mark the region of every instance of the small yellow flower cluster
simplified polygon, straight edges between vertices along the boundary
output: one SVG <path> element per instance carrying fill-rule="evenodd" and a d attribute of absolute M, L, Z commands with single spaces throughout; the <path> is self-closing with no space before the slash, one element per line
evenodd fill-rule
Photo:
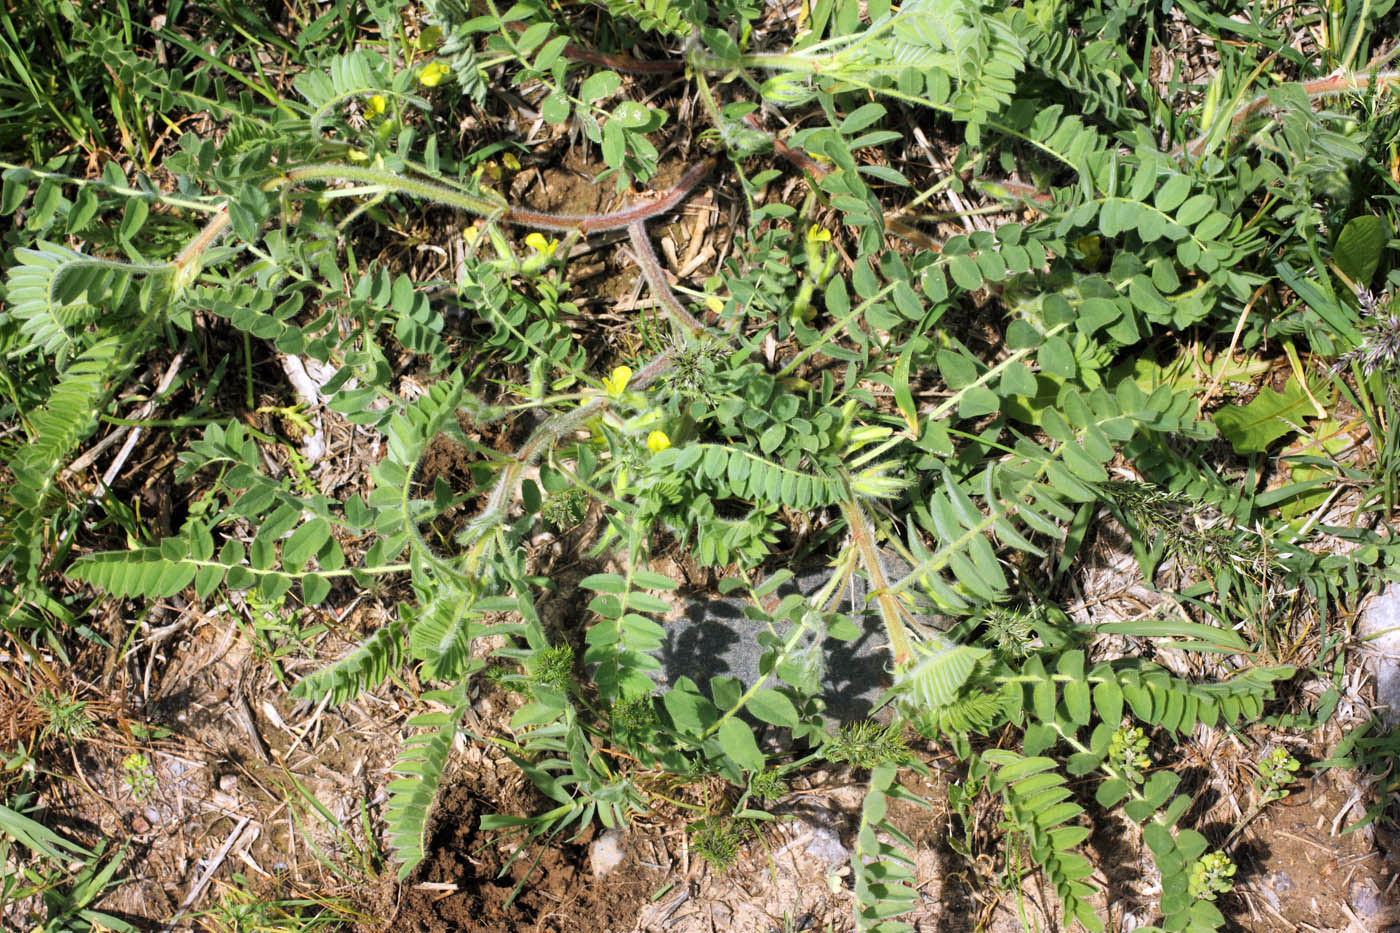
<path fill-rule="evenodd" d="M 442 62 L 435 61 L 427 64 L 420 73 L 418 79 L 420 84 L 426 87 L 435 87 L 452 74 L 451 67 Z"/>
<path fill-rule="evenodd" d="M 658 430 L 654 430 L 649 433 L 646 443 L 648 450 L 654 455 L 669 448 L 671 444 L 669 437 L 664 431 Z"/>
<path fill-rule="evenodd" d="M 387 104 L 383 95 L 377 94 L 373 94 L 367 100 L 365 106 L 365 115 L 367 119 L 375 119 L 384 115 L 387 108 Z"/>

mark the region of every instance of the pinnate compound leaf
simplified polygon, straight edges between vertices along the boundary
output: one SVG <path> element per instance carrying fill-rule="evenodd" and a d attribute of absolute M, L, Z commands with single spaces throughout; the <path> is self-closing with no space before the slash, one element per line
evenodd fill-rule
<path fill-rule="evenodd" d="M 424 857 L 427 829 L 433 803 L 461 717 L 466 709 L 465 703 L 448 713 L 431 713 L 410 719 L 409 726 L 421 730 L 409 737 L 391 770 L 401 776 L 387 785 L 390 797 L 385 813 L 385 838 L 400 865 L 398 876 L 403 881 Z"/>
<path fill-rule="evenodd" d="M 920 660 L 900 674 L 898 682 L 907 684 L 912 700 L 924 711 L 935 712 L 956 700 L 962 687 L 974 670 L 979 660 L 988 654 L 987 650 L 948 642 L 943 645 L 919 645 Z"/>
<path fill-rule="evenodd" d="M 289 693 L 293 699 L 305 699 L 317 704 L 328 694 L 335 705 L 349 701 L 379 683 L 401 662 L 405 621 L 397 619 L 375 632 L 350 654 L 323 669 L 300 680 Z"/>
<path fill-rule="evenodd" d="M 186 560 L 169 560 L 162 556 L 159 548 L 149 547 L 126 551 L 101 552 L 81 557 L 69 568 L 68 574 L 74 578 L 100 586 L 112 595 L 160 598 L 172 596 L 181 591 L 194 580 L 199 568 L 196 563 Z"/>

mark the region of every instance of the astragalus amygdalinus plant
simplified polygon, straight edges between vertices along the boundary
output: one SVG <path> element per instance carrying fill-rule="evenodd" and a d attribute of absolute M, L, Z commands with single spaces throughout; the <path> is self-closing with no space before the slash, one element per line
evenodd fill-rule
<path fill-rule="evenodd" d="M 437 3 L 369 3 L 380 37 L 302 72 L 294 96 L 244 76 L 269 106 L 158 75 L 173 107 L 198 109 L 213 93 L 229 123 L 218 141 L 187 134 L 167 161 L 175 194 L 111 173 L 95 184 L 11 166 L 0 203 L 42 241 L 14 253 L 1 328 L 11 398 L 30 442 L 5 452 L 13 476 L 0 558 L 36 601 L 52 567 L 121 596 L 213 595 L 221 588 L 332 605 L 404 576 L 414 595 L 353 653 L 295 686 L 294 696 L 342 703 L 412 662 L 444 710 L 419 716 L 393 770 L 385 833 L 405 876 L 421 858 L 435 790 L 487 659 L 471 655 L 478 636 L 506 635 L 504 682 L 525 694 L 507 751 L 555 808 L 531 818 L 489 817 L 485 823 L 550 838 L 598 819 L 611 827 L 648 806 L 655 773 L 720 774 L 741 789 L 733 817 L 758 818 L 757 803 L 814 757 L 851 762 L 870 777 L 852 868 L 861 929 L 893 930 L 916 903 L 908 841 L 884 814 L 906 756 L 900 733 L 826 724 L 821 715 L 822 657 L 808 636 L 852 637 L 857 629 L 833 610 L 852 573 L 864 576 L 888 637 L 896 720 L 949 743 L 967 765 L 963 792 L 999 795 L 1007 828 L 1052 881 L 1066 918 L 1097 929 L 1086 815 L 1066 777 L 1093 778 L 1097 803 L 1140 823 L 1161 875 L 1160 927 L 1213 930 L 1224 920 L 1195 877 L 1218 863 L 1205 836 L 1179 824 L 1190 803 L 1170 769 L 1150 773 L 1135 728 L 1164 738 L 1259 719 L 1276 683 L 1294 672 L 1256 647 L 1269 639 L 1241 595 L 1307 561 L 1310 532 L 1274 512 L 1287 488 L 1262 501 L 1206 445 L 1217 431 L 1173 366 L 1187 328 L 1206 340 L 1337 355 L 1359 341 L 1353 302 L 1328 271 L 1324 232 L 1384 206 L 1357 199 L 1341 180 L 1371 167 L 1396 128 L 1385 69 L 1360 70 L 1375 13 L 1362 11 L 1312 60 L 1298 60 L 1283 22 L 1250 22 L 1251 47 L 1219 40 L 1216 76 L 1207 87 L 1149 83 L 1129 49 L 1164 41 L 1144 4 L 1114 6 L 817 2 L 787 46 L 757 5 L 608 2 L 605 30 L 578 36 L 546 6 Z M 336 369 L 314 398 L 379 444 L 368 495 L 335 496 L 289 445 L 219 416 L 185 444 L 177 478 L 200 489 L 178 533 L 150 545 L 67 558 L 75 525 L 61 473 L 153 349 L 232 333 L 242 352 L 189 362 L 202 380 L 239 379 L 252 399 L 252 350 Z M 557 217 L 512 204 L 491 187 L 513 137 L 458 151 L 459 115 L 476 106 L 509 107 L 492 89 L 514 84 L 542 121 L 576 126 L 620 184 L 653 180 L 676 119 L 646 104 L 649 75 L 682 75 L 712 124 L 664 194 L 603 215 Z M 1221 657 L 1218 682 L 1192 683 L 1147 658 L 1105 656 L 1060 607 L 1091 525 L 1110 512 L 1135 531 L 1131 503 L 1158 496 L 1192 512 L 1177 534 L 1209 536 L 1209 547 L 1141 535 L 1134 544 L 1147 582 L 1172 559 L 1186 613 L 1099 628 Z M 652 548 L 674 541 L 700 564 L 740 569 L 725 585 L 752 597 L 751 615 L 769 622 L 758 682 L 653 683 L 673 581 L 650 568 Z M 575 337 L 569 257 L 579 238 L 622 230 L 662 313 L 638 325 L 637 349 L 621 359 Z M 541 624 L 525 540 L 581 511 L 596 502 L 604 529 L 597 544 L 625 570 L 589 576 L 588 632 L 579 646 Z M 675 210 L 703 183 L 742 200 L 729 259 L 697 290 L 672 288 L 645 225 Z M 357 259 L 360 236 L 422 203 L 475 215 L 448 280 L 427 283 Z M 977 188 L 1005 221 L 939 242 L 919 228 L 918 205 Z M 820 593 L 777 597 L 793 540 L 813 540 L 833 569 Z M 429 445 L 445 434 L 477 457 L 465 490 L 422 471 Z M 99 254 L 52 242 L 121 206 L 120 232 Z M 961 147 L 948 172 L 924 178 L 908 127 Z M 528 410 L 534 427 L 509 456 L 468 436 Z M 685 46 L 682 56 L 644 61 L 595 47 L 615 34 Z M 176 250 L 167 228 L 141 239 L 152 219 L 202 211 L 210 218 Z M 799 207 L 759 196 L 784 171 L 803 172 L 810 193 Z M 1350 562 L 1334 558 L 1305 581 L 1324 609 Z M 1256 296 L 1279 280 L 1304 299 L 1251 315 Z M 1182 13 L 1208 38 L 1235 20 L 1193 6 Z M 432 378 L 405 392 L 395 361 L 409 353 Z M 1260 65 L 1270 53 L 1286 57 L 1300 80 L 1282 82 Z M 912 572 L 889 579 L 883 549 L 898 551 Z M 759 744 L 754 722 L 785 733 L 786 744 Z"/>

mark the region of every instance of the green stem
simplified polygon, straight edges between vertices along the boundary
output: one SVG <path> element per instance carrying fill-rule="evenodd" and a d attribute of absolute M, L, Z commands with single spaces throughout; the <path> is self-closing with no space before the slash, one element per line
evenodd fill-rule
<path fill-rule="evenodd" d="M 408 572 L 413 569 L 412 563 L 395 563 L 371 567 L 347 568 L 336 570 L 319 570 L 296 573 L 274 570 L 261 570 L 244 565 L 234 565 L 256 576 L 301 578 L 314 574 L 325 578 L 348 577 L 357 574 L 381 575 Z M 179 563 L 187 563 L 199 567 L 218 567 L 232 570 L 230 566 L 214 560 L 201 560 L 185 557 Z"/>
<path fill-rule="evenodd" d="M 1120 773 L 1116 768 L 1104 761 L 1099 763 L 1099 770 L 1109 777 L 1123 780 L 1128 788 L 1130 796 L 1136 801 L 1146 801 L 1145 797 L 1140 791 L 1136 783 L 1124 774 Z M 1085 754 L 1092 754 L 1091 750 L 1077 739 L 1073 734 L 1066 732 L 1057 721 L 1051 724 L 1057 733 L 1077 752 Z M 1152 821 L 1169 830 L 1172 826 L 1164 819 L 1162 810 L 1158 809 L 1153 812 Z"/>
<path fill-rule="evenodd" d="M 798 354 L 774 377 L 780 380 L 789 375 L 805 360 L 819 351 L 831 339 L 872 304 L 890 293 L 894 290 L 895 284 L 891 283 L 872 296 L 855 307 L 840 319 L 836 321 L 815 341 Z"/>
<path fill-rule="evenodd" d="M 702 740 L 715 733 L 729 719 L 736 715 L 769 680 L 780 665 L 796 647 L 811 626 L 817 614 L 809 613 L 804 615 L 802 621 L 793 627 L 770 671 L 767 675 L 757 678 L 725 713 L 702 734 Z M 831 595 L 837 583 L 845 578 L 844 565 L 852 559 L 849 553 L 843 557 L 843 563 L 831 576 L 821 590 L 810 598 L 811 605 L 822 605 Z"/>
<path fill-rule="evenodd" d="M 27 176 L 45 180 L 50 179 L 80 187 L 89 186 L 102 189 L 121 197 L 141 199 L 174 207 L 214 214 L 222 209 L 219 203 L 212 201 L 202 201 L 176 197 L 164 194 L 121 185 L 111 185 L 101 179 L 86 179 L 74 177 L 60 173 L 41 170 L 10 162 L 0 161 L 0 170 L 27 173 Z"/>
<path fill-rule="evenodd" d="M 896 666 L 908 663 L 913 657 L 912 643 L 903 621 L 905 608 L 886 580 L 875 543 L 874 532 L 854 495 L 848 492 L 848 497 L 838 504 L 851 532 L 854 546 L 860 557 L 886 629 Z"/>
<path fill-rule="evenodd" d="M 957 408 L 966 394 L 973 389 L 988 384 L 1011 366 L 1032 354 L 1038 347 L 1017 350 L 979 376 L 974 382 L 964 386 L 930 412 L 927 416 L 930 421 L 936 421 Z M 1043 338 L 1048 339 L 1069 328 L 1069 323 L 1065 322 L 1054 326 L 1044 333 Z"/>

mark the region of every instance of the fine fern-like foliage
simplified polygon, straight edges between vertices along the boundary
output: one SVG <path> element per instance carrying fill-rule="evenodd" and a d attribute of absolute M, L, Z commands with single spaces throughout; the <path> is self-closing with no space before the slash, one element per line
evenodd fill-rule
<path fill-rule="evenodd" d="M 1062 902 L 1066 926 L 1074 920 L 1091 931 L 1102 931 L 1105 926 L 1087 900 L 1098 890 L 1086 880 L 1093 872 L 1093 866 L 1086 857 L 1074 849 L 1089 837 L 1089 827 L 1070 823 L 1084 813 L 1083 807 L 1069 799 L 1071 794 L 1064 776 L 1056 772 L 1057 762 L 1045 756 L 1025 757 L 1007 750 L 989 749 L 980 757 L 997 770 L 989 772 L 988 789 L 1004 795 L 1007 819 L 1017 831 L 1025 835 L 1027 847 L 1034 861 L 1042 867 Z"/>
<path fill-rule="evenodd" d="M 167 598 L 181 591 L 193 581 L 199 569 L 192 561 L 168 558 L 157 546 L 123 551 L 115 551 L 83 556 L 68 571 L 74 578 L 100 586 L 111 594 L 119 596 L 144 596 L 152 598 Z M 179 539 L 168 539 L 175 543 Z"/>
<path fill-rule="evenodd" d="M 944 690 L 968 664 L 943 663 L 952 675 L 914 669 L 928 685 L 907 682 L 905 695 L 922 728 L 940 731 L 969 762 L 969 777 L 1002 796 L 1009 826 L 1024 836 L 1028 852 L 1054 886 L 1064 908 L 1064 923 L 1075 921 L 1094 931 L 1104 927 L 1088 900 L 1097 890 L 1088 880 L 1093 865 L 1077 849 L 1090 830 L 1079 822 L 1084 810 L 1070 798 L 1066 776 L 1100 775 L 1094 798 L 1103 807 L 1121 806 L 1126 817 L 1142 824 L 1165 880 L 1161 906 L 1169 929 L 1214 929 L 1220 924 L 1213 906 L 1186 895 L 1187 871 L 1206 846 L 1195 831 L 1170 832 L 1191 802 L 1186 796 L 1173 796 L 1180 777 L 1167 769 L 1145 776 L 1142 752 L 1121 740 L 1125 715 L 1145 728 L 1160 728 L 1174 735 L 1188 734 L 1201 724 L 1211 727 L 1258 719 L 1275 683 L 1292 677 L 1293 667 L 1253 667 L 1229 682 L 1194 685 L 1149 662 L 1130 659 L 1087 666 L 1083 650 L 1061 652 L 1052 672 L 1038 654 L 1013 669 L 1002 661 L 963 677 L 955 694 Z M 973 752 L 965 731 L 987 733 L 1007 723 L 1024 729 L 1023 753 L 999 749 Z M 1063 760 L 1049 753 L 1062 748 L 1069 752 Z"/>
<path fill-rule="evenodd" d="M 647 807 L 646 771 L 722 777 L 743 794 L 729 821 L 807 761 L 793 747 L 872 770 L 853 868 L 861 929 L 891 931 L 916 900 L 911 844 L 886 811 L 899 789 L 903 721 L 949 742 L 1058 894 L 1068 921 L 1096 928 L 1083 844 L 1089 827 L 1068 782 L 1085 778 L 1097 804 L 1139 823 L 1161 873 L 1164 929 L 1212 929 L 1224 921 L 1188 882 L 1208 846 L 1182 819 L 1188 803 L 1168 768 L 1150 772 L 1143 729 L 1165 740 L 1259 716 L 1288 667 L 1237 667 L 1220 683 L 1191 683 L 1148 661 L 1100 657 L 1054 604 L 1103 505 L 1125 497 L 1109 471 L 1124 468 L 1220 514 L 1219 530 L 1195 554 L 1231 552 L 1183 599 L 1192 617 L 1101 624 L 1096 629 L 1249 657 L 1254 612 L 1280 576 L 1324 602 L 1359 588 L 1356 559 L 1318 556 L 1292 516 L 1277 522 L 1269 497 L 1205 457 L 1217 427 L 1198 408 L 1203 386 L 1164 373 L 1188 330 L 1228 356 L 1283 344 L 1298 363 L 1360 342 L 1347 287 L 1331 287 L 1333 265 L 1363 287 L 1391 274 L 1378 201 L 1344 187 L 1351 170 L 1380 163 L 1386 134 L 1315 111 L 1315 83 L 1257 89 L 1227 108 L 1215 81 L 1198 109 L 1173 114 L 1134 61 L 1163 38 L 1136 1 L 1086 11 L 1065 0 L 814 1 L 790 49 L 756 48 L 786 31 L 751 27 L 759 13 L 747 0 L 601 0 L 602 37 L 652 31 L 686 57 L 654 65 L 589 49 L 550 5 L 425 0 L 426 20 L 349 23 L 345 43 L 290 67 L 299 101 L 247 74 L 236 88 L 210 81 L 211 53 L 162 31 L 203 78 L 115 55 L 136 94 L 228 114 L 217 142 L 187 134 L 166 162 L 170 187 L 104 170 L 100 191 L 126 199 L 122 224 L 98 224 L 97 182 L 60 179 L 56 167 L 4 171 L 0 213 L 18 215 L 0 344 L 40 378 L 6 403 L 33 443 L 6 458 L 15 479 L 0 555 L 33 584 L 58 533 L 60 474 L 157 334 L 236 337 L 252 408 L 257 358 L 304 356 L 337 369 L 318 392 L 366 441 L 367 491 L 349 496 L 278 437 L 249 430 L 228 412 L 183 436 L 176 482 L 201 486 L 180 529 L 156 545 L 80 555 L 65 571 L 120 598 L 211 597 L 222 588 L 317 606 L 392 575 L 408 578 L 390 622 L 291 691 L 299 700 L 345 702 L 411 663 L 441 708 L 415 718 L 389 787 L 387 841 L 405 876 L 423 859 L 434 799 L 457 741 L 484 634 L 504 635 L 491 675 L 524 698 L 498 742 L 549 802 L 544 813 L 482 820 L 540 842 L 596 820 L 616 826 Z M 499 82 L 525 87 L 532 120 L 577 128 L 622 185 L 653 174 L 665 114 L 635 90 L 661 70 L 691 81 L 728 159 L 697 151 L 676 192 L 706 177 L 746 199 L 750 222 L 713 276 L 675 291 L 656 261 L 641 263 L 670 327 L 640 316 L 635 340 L 593 340 L 584 282 L 558 242 L 532 237 L 524 257 L 503 228 L 529 215 L 490 190 L 519 191 L 518 141 L 462 133 L 461 114 Z M 724 575 L 760 626 L 758 678 L 655 683 L 675 583 L 649 569 L 658 540 Z M 822 718 L 823 637 L 857 638 L 857 626 L 829 610 L 857 573 L 890 642 L 898 719 L 888 730 L 836 728 Z M 586 518 L 606 528 L 597 546 L 609 569 L 580 581 L 590 595 L 582 648 L 541 623 L 531 540 Z M 368 222 L 390 225 L 413 197 L 471 210 L 485 221 L 442 237 L 448 283 L 420 283 L 367 261 L 356 236 Z M 1018 212 L 1018 222 L 892 250 L 884 236 L 970 179 Z M 158 255 L 185 210 L 216 218 L 192 244 L 213 260 L 135 267 L 48 243 L 89 234 L 92 252 Z M 792 547 L 831 556 L 836 569 L 821 593 L 803 596 L 746 575 Z M 746 174 L 747 154 L 771 146 L 801 168 L 810 204 L 763 196 L 781 169 Z M 929 178 L 905 135 L 946 133 L 947 117 L 966 142 L 950 172 Z M 1342 238 L 1310 237 L 1358 211 L 1372 241 L 1347 262 Z M 799 131 L 772 138 L 745 87 L 787 109 Z M 462 474 L 424 475 L 439 437 L 469 451 Z M 1260 585 L 1241 556 L 1244 528 L 1276 548 Z M 1216 35 L 1222 74 L 1275 80 Z M 310 22 L 296 42 L 304 55 L 337 29 L 334 16 Z M 625 213 L 637 255 L 651 253 L 640 218 L 650 207 Z M 239 365 L 210 370 L 176 391 L 219 386 Z M 554 218 L 545 228 L 601 229 L 596 219 Z M 1388 543 L 1357 531 L 1378 567 Z M 892 576 L 879 556 L 889 550 L 912 569 Z M 150 214 L 162 234 L 132 241 Z M 1292 302 L 1263 313 L 1260 293 Z M 489 381 L 490 407 L 468 392 Z M 764 742 L 753 721 L 791 743 Z"/>
<path fill-rule="evenodd" d="M 3 534 L 15 544 L 16 575 L 28 584 L 32 584 L 42 562 L 41 554 L 46 537 L 45 525 L 52 502 L 56 497 L 58 474 L 78 445 L 97 427 L 97 415 L 105 406 L 116 378 L 126 371 L 122 340 L 116 337 L 100 338 L 71 361 L 42 408 L 29 416 L 31 436 L 28 446 L 17 449 L 6 465 L 15 480 L 10 492 L 19 512 L 9 517 Z"/>
<path fill-rule="evenodd" d="M 989 653 L 984 649 L 945 641 L 940 645 L 931 639 L 917 646 L 917 660 L 902 674 L 910 692 L 908 701 L 915 710 L 946 712 L 954 722 L 967 722 L 971 709 L 958 703 L 963 686 L 972 675 L 978 664 Z"/>
<path fill-rule="evenodd" d="M 602 4 L 612 16 L 631 20 L 643 28 L 677 38 L 687 38 L 695 28 L 704 24 L 707 13 L 706 5 L 696 0 L 602 0 Z"/>
<path fill-rule="evenodd" d="M 407 727 L 416 731 L 409 735 L 391 770 L 400 776 L 386 786 L 390 796 L 386 809 L 386 841 L 399 865 L 399 880 L 406 879 L 424 856 L 433 803 L 461 720 L 470 701 L 464 698 L 460 689 L 453 691 L 444 691 L 430 697 L 449 704 L 449 711 L 422 714 L 410 720 Z"/>
<path fill-rule="evenodd" d="M 1105 119 L 1117 123 L 1121 118 L 1139 115 L 1125 100 L 1131 85 L 1123 76 L 1124 64 L 1118 44 L 1104 40 L 1086 41 L 1068 29 L 1066 23 L 1059 21 L 1041 26 L 1021 11 L 1011 11 L 1010 20 L 1015 31 L 1026 38 L 1027 65 L 1047 78 L 1075 92 L 1085 114 L 1100 113 Z"/>
<path fill-rule="evenodd" d="M 6 296 L 9 314 L 21 322 L 21 332 L 27 336 L 33 349 L 53 357 L 59 365 L 86 346 L 81 331 L 105 317 L 108 326 L 115 322 L 110 319 L 118 316 L 134 277 L 140 273 L 170 272 L 170 267 L 162 265 L 137 267 L 120 262 L 92 257 L 47 241 L 39 241 L 35 249 L 16 249 L 17 262 L 6 275 Z"/>
<path fill-rule="evenodd" d="M 289 696 L 318 703 L 329 694 L 331 704 L 343 704 L 372 689 L 388 677 L 391 672 L 398 668 L 402 660 L 404 633 L 408 623 L 402 618 L 398 618 L 377 630 L 349 654 L 334 663 L 299 680 L 293 687 Z"/>
<path fill-rule="evenodd" d="M 74 448 L 96 426 L 96 412 L 100 410 L 122 358 L 122 343 L 117 337 L 106 337 L 85 350 L 70 363 L 62 379 L 52 392 L 45 406 L 30 417 L 31 439 L 28 446 L 19 450 L 10 466 L 16 481 L 16 500 L 25 509 L 39 509 L 51 492 L 54 477 Z"/>
<path fill-rule="evenodd" d="M 294 81 L 296 88 L 305 98 L 310 109 L 309 124 L 312 137 L 319 137 L 327 120 L 349 101 L 361 101 L 374 94 L 391 95 L 408 104 L 425 109 L 428 105 L 424 98 L 408 93 L 410 72 L 403 72 L 393 75 L 382 56 L 364 49 L 331 58 L 326 69 L 313 69 L 302 72 Z"/>
<path fill-rule="evenodd" d="M 715 444 L 695 444 L 678 451 L 657 465 L 658 469 L 685 471 L 697 470 L 703 478 L 712 481 L 721 497 L 757 500 L 772 505 L 804 510 L 838 503 L 843 495 L 841 480 L 837 477 L 805 472 L 769 461 L 759 453 L 747 449 Z"/>

